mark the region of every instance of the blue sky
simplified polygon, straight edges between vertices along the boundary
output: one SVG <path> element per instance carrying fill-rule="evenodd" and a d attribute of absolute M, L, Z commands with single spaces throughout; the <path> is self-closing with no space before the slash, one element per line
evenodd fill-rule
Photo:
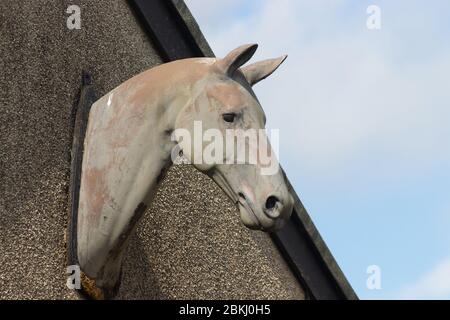
<path fill-rule="evenodd" d="M 258 43 L 260 48 L 252 61 L 289 54 L 289 58 L 273 76 L 255 86 L 255 90 L 267 115 L 269 128 L 280 129 L 280 161 L 313 220 L 359 297 L 363 299 L 450 299 L 450 115 L 450 1 L 422 1 L 274 0 L 185 0 L 214 51 L 219 58 L 243 43 Z M 381 290 L 369 290 L 366 286 L 368 265 L 378 265 L 381 269 Z M 377 5 L 381 10 L 381 30 L 369 30 L 366 26 L 368 5 Z"/>

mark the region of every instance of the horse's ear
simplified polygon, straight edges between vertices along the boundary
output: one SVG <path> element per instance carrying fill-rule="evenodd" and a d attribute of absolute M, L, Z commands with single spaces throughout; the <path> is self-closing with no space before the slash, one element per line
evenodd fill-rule
<path fill-rule="evenodd" d="M 221 70 L 231 77 L 235 72 L 239 68 L 249 60 L 254 54 L 258 46 L 257 44 L 246 44 L 248 45 L 243 45 L 235 49 L 228 54 L 224 59 L 218 60 L 217 64 Z"/>
<path fill-rule="evenodd" d="M 283 56 L 278 58 L 266 60 L 254 63 L 243 68 L 241 70 L 244 75 L 249 83 L 252 86 L 271 75 L 285 60 L 287 58 L 287 54 Z"/>

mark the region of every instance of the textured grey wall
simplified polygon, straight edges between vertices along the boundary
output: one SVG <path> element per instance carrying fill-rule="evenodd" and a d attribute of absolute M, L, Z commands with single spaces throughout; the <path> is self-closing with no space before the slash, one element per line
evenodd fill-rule
<path fill-rule="evenodd" d="M 71 139 L 71 109 L 80 85 L 81 70 L 92 71 L 97 92 L 102 95 L 127 79 L 160 62 L 158 55 L 136 21 L 125 1 L 71 1 L 1 0 L 0 5 L 0 264 L 0 299 L 9 298 L 76 298 L 75 294 L 66 288 L 64 235 L 66 228 Z M 171 169 L 160 190 L 153 205 L 146 214 L 131 243 L 125 264 L 123 280 L 119 298 L 303 298 L 303 291 L 297 282 L 267 235 L 245 229 L 240 223 L 237 212 L 231 203 L 209 179 L 188 166 L 178 166 Z M 82 29 L 70 31 L 66 27 L 66 10 L 69 4 L 78 4 L 82 11 Z"/>

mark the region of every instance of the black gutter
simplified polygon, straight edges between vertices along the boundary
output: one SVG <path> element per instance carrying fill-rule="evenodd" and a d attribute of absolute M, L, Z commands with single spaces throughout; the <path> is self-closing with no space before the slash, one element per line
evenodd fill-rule
<path fill-rule="evenodd" d="M 279 232 L 272 234 L 272 238 L 298 280 L 306 292 L 307 298 L 321 300 L 354 300 L 358 298 L 322 239 L 294 190 L 289 183 L 290 190 L 295 200 L 295 204 L 291 219 L 287 222 L 285 227 Z M 166 62 L 180 59 L 193 57 L 214 56 L 194 19 L 185 4 L 183 0 L 128 0 L 142 26 L 156 44 L 161 55 Z"/>

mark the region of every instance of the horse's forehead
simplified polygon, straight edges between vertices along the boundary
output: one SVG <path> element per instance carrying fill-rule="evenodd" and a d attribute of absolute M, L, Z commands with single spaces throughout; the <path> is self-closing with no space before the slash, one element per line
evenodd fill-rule
<path fill-rule="evenodd" d="M 238 107 L 251 104 L 253 98 L 245 90 L 241 89 L 239 85 L 232 83 L 223 83 L 207 88 L 206 93 L 209 99 L 213 99 L 217 101 L 221 104 L 226 107 Z"/>

